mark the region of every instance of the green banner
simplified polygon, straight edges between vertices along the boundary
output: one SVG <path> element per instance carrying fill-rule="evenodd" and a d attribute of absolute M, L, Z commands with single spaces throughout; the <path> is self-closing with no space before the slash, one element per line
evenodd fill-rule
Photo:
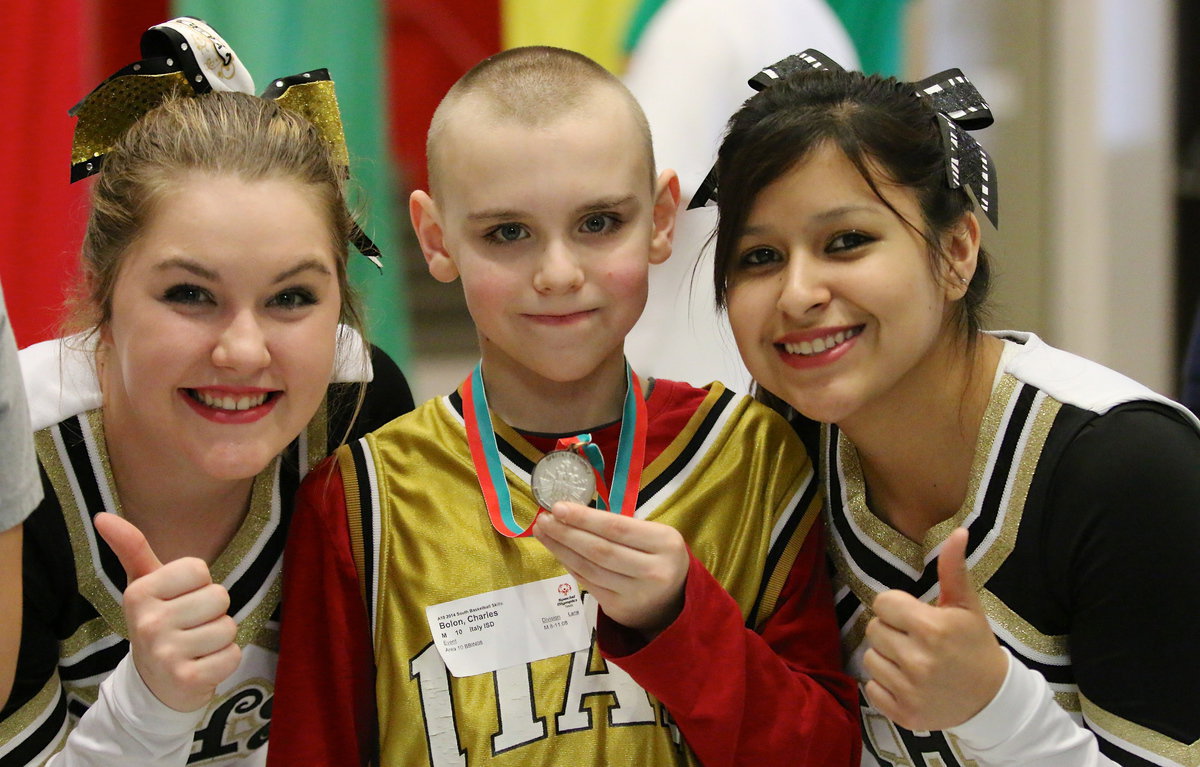
<path fill-rule="evenodd" d="M 829 4 L 839 17 L 850 36 L 859 55 L 861 68 L 864 73 L 888 76 L 903 76 L 904 16 L 907 0 L 828 0 Z"/>
<path fill-rule="evenodd" d="M 384 273 L 352 250 L 350 279 L 364 300 L 369 340 L 387 351 L 402 367 L 410 360 L 410 325 L 398 223 L 406 219 L 406 206 L 398 196 L 386 133 L 387 98 L 383 47 L 386 22 L 378 0 L 256 0 L 247 3 L 228 0 L 173 0 L 173 14 L 200 17 L 213 26 L 236 51 L 254 77 L 259 93 L 273 78 L 323 67 L 328 69 L 335 83 L 351 159 L 352 192 L 351 203 L 362 227 L 384 252 Z"/>

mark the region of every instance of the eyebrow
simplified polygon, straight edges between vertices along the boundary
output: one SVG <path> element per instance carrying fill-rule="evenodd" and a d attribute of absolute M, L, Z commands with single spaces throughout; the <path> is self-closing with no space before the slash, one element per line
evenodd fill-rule
<path fill-rule="evenodd" d="M 215 271 L 203 266 L 192 260 L 177 257 L 166 260 L 156 265 L 155 270 L 164 271 L 174 268 L 178 268 L 210 281 L 219 281 L 220 275 Z M 306 259 L 300 263 L 280 273 L 272 280 L 272 284 L 283 282 L 294 277 L 299 274 L 311 270 L 323 275 L 330 275 L 331 271 L 326 265 L 316 259 Z"/>
<path fill-rule="evenodd" d="M 577 207 L 574 212 L 575 215 L 622 207 L 637 201 L 637 196 L 632 194 L 622 197 L 600 198 L 583 204 Z M 517 220 L 528 217 L 528 212 L 512 209 L 495 209 L 469 213 L 466 218 L 470 221 L 494 221 Z"/>
<path fill-rule="evenodd" d="M 486 210 L 484 211 L 469 213 L 467 219 L 473 221 L 499 220 L 518 219 L 526 215 L 521 212 L 513 210 Z"/>
<path fill-rule="evenodd" d="M 844 205 L 817 214 L 810 217 L 811 220 L 818 223 L 837 219 L 852 213 L 859 213 L 878 214 L 882 212 L 877 207 L 869 205 Z M 742 231 L 742 236 L 760 236 L 770 231 L 772 227 L 768 225 L 746 225 Z"/>
<path fill-rule="evenodd" d="M 576 209 L 576 213 L 585 213 L 608 209 L 623 207 L 637 201 L 636 195 L 628 195 L 623 197 L 603 198 L 584 204 Z"/>
<path fill-rule="evenodd" d="M 332 273 L 326 265 L 315 259 L 307 259 L 295 266 L 280 273 L 273 281 L 273 283 L 279 283 L 288 280 L 305 271 L 314 271 L 322 275 L 328 276 Z"/>
<path fill-rule="evenodd" d="M 175 268 L 181 269 L 200 277 L 208 280 L 215 281 L 219 280 L 219 275 L 214 271 L 202 266 L 194 261 L 182 258 L 170 258 L 155 265 L 155 269 L 160 272 Z"/>

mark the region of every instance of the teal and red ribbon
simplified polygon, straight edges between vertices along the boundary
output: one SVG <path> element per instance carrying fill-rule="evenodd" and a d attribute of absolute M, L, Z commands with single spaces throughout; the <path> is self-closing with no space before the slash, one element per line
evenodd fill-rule
<path fill-rule="evenodd" d="M 626 362 L 626 387 L 611 493 L 604 479 L 604 461 L 599 449 L 592 441 L 589 433 L 560 439 L 555 449 L 568 449 L 585 456 L 594 471 L 601 507 L 631 517 L 635 511 L 645 455 L 647 415 L 639 381 Z M 532 526 L 522 529 L 513 516 L 511 496 L 501 461 L 483 382 L 481 361 L 463 384 L 464 419 L 468 443 L 490 519 L 495 529 L 507 537 L 522 537 L 530 535 Z"/>

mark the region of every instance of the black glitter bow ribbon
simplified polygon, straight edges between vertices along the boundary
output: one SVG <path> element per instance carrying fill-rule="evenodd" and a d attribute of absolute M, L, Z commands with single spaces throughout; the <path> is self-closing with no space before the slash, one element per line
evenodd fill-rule
<path fill-rule="evenodd" d="M 972 190 L 980 207 L 994 226 L 998 228 L 998 200 L 995 168 L 990 156 L 967 131 L 982 129 L 992 125 L 994 119 L 989 106 L 972 83 L 956 67 L 943 71 L 914 84 L 917 96 L 928 99 L 935 110 L 941 127 L 943 147 L 947 157 L 948 182 L 952 188 L 968 188 Z"/>
<path fill-rule="evenodd" d="M 995 168 L 990 156 L 967 131 L 985 128 L 994 121 L 989 107 L 972 83 L 957 68 L 946 70 L 913 84 L 915 96 L 929 100 L 936 113 L 941 129 L 943 148 L 947 158 L 947 181 L 951 188 L 968 188 L 972 190 L 981 208 L 993 225 L 998 227 L 998 203 Z M 761 91 L 794 72 L 804 70 L 821 70 L 844 71 L 842 67 L 819 51 L 808 49 L 766 67 L 747 82 L 754 90 Z M 716 203 L 718 190 L 717 169 L 714 165 L 689 203 L 688 210 Z"/>
<path fill-rule="evenodd" d="M 749 80 L 748 84 L 756 91 L 762 91 L 793 72 L 803 70 L 825 70 L 844 71 L 842 67 L 818 51 L 810 48 L 800 53 L 789 56 L 763 69 Z M 688 210 L 717 204 L 717 168 L 715 164 L 701 183 L 687 206 Z"/>
<path fill-rule="evenodd" d="M 214 91 L 233 91 L 254 94 L 253 80 L 232 49 L 205 21 L 189 17 L 181 17 L 150 28 L 142 36 L 140 46 L 143 59 L 118 70 L 67 112 L 78 119 L 72 142 L 71 183 L 98 173 L 109 150 L 132 125 L 171 94 L 190 93 L 197 96 Z M 349 157 L 333 82 L 324 68 L 274 80 L 261 96 L 299 114 L 312 123 L 330 150 L 334 163 L 349 175 Z M 349 241 L 381 270 L 381 251 L 355 221 Z"/>

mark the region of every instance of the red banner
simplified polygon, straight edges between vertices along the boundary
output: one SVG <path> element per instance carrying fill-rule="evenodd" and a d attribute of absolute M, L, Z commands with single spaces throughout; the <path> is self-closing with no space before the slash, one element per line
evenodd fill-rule
<path fill-rule="evenodd" d="M 166 0 L 131 2 L 119 0 L 17 0 L 0 4 L 0 28 L 5 30 L 11 72 L 0 80 L 0 104 L 4 104 L 5 118 L 0 123 L 0 278 L 19 347 L 57 335 L 66 291 L 74 277 L 86 214 L 86 183 L 69 185 L 70 146 L 74 123 L 66 111 L 107 75 L 137 58 L 141 31 L 166 17 Z"/>

